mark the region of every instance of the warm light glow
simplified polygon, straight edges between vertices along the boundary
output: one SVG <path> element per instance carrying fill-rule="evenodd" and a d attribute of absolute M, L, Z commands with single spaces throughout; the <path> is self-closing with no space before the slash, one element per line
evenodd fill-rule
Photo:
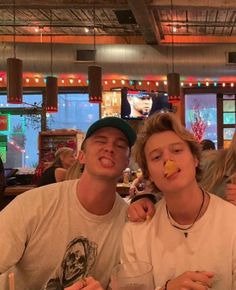
<path fill-rule="evenodd" d="M 231 83 L 230 86 L 233 87 L 234 87 L 234 83 Z"/>
<path fill-rule="evenodd" d="M 174 33 L 177 32 L 177 29 L 174 25 L 173 30 Z"/>
<path fill-rule="evenodd" d="M 81 83 L 81 79 L 78 79 L 78 83 Z"/>
<path fill-rule="evenodd" d="M 192 83 L 189 83 L 189 86 L 192 87 Z"/>
<path fill-rule="evenodd" d="M 142 84 L 141 80 L 140 82 L 139 80 L 138 85 L 141 86 Z"/>
<path fill-rule="evenodd" d="M 182 83 L 181 81 L 181 87 L 185 86 L 184 85 L 183 81 Z"/>
<path fill-rule="evenodd" d="M 85 26 L 84 30 L 87 34 L 89 31 L 90 30 L 86 27 Z"/>
<path fill-rule="evenodd" d="M 29 83 L 30 79 L 28 78 L 26 78 L 26 83 Z"/>
<path fill-rule="evenodd" d="M 39 32 L 39 27 L 35 27 L 34 31 L 37 33 Z"/>
<path fill-rule="evenodd" d="M 155 85 L 158 86 L 159 86 L 159 82 L 156 82 Z"/>
<path fill-rule="evenodd" d="M 116 82 L 116 80 L 112 80 L 112 83 L 115 84 Z"/>
<path fill-rule="evenodd" d="M 1 78 L 0 76 L 0 82 L 4 81 L 3 80 L 2 76 Z"/>
<path fill-rule="evenodd" d="M 35 82 L 38 83 L 39 83 L 39 78 L 35 78 Z"/>
<path fill-rule="evenodd" d="M 207 86 L 209 86 L 209 82 L 207 80 L 206 85 Z"/>
<path fill-rule="evenodd" d="M 225 87 L 226 84 L 224 83 L 222 83 L 222 87 Z"/>
<path fill-rule="evenodd" d="M 148 87 L 150 84 L 150 82 L 148 80 L 147 83 Z"/>
<path fill-rule="evenodd" d="M 69 80 L 70 84 L 73 84 L 74 80 L 72 79 Z"/>
<path fill-rule="evenodd" d="M 108 81 L 104 81 L 105 85 L 109 84 L 108 83 Z"/>
<path fill-rule="evenodd" d="M 63 78 L 61 81 L 64 85 L 65 81 Z"/>
<path fill-rule="evenodd" d="M 121 84 L 124 85 L 125 84 L 125 80 L 121 80 Z"/>
<path fill-rule="evenodd" d="M 165 85 L 167 85 L 167 81 L 165 79 L 164 84 Z"/>

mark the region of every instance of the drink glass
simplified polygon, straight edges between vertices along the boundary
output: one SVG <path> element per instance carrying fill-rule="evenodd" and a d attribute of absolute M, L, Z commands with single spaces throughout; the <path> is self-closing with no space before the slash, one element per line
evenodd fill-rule
<path fill-rule="evenodd" d="M 153 269 L 152 265 L 146 262 L 139 261 L 135 261 L 135 262 L 119 264 L 113 268 L 111 276 L 111 286 L 112 290 L 154 290 L 154 285 L 152 269 Z"/>

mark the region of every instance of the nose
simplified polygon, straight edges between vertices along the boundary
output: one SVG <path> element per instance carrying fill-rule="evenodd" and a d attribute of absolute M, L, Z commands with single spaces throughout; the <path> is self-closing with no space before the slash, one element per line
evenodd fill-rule
<path fill-rule="evenodd" d="M 104 146 L 104 151 L 106 152 L 113 153 L 114 151 L 114 144 L 111 142 L 107 142 Z"/>
<path fill-rule="evenodd" d="M 162 157 L 163 161 L 163 165 L 165 165 L 165 164 L 168 160 L 172 160 L 172 157 L 169 151 L 167 149 L 165 152 L 164 150 Z"/>

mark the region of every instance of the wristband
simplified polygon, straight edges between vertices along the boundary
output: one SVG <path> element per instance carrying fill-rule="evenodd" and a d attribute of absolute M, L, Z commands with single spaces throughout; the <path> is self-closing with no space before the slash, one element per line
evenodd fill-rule
<path fill-rule="evenodd" d="M 130 203 L 132 203 L 138 200 L 144 198 L 148 198 L 154 205 L 157 201 L 155 195 L 147 193 L 148 194 L 143 194 L 137 195 L 133 198 L 132 199 Z"/>
<path fill-rule="evenodd" d="M 167 280 L 166 282 L 163 290 L 168 290 L 167 288 L 168 286 L 168 282 L 169 284 L 170 280 Z"/>

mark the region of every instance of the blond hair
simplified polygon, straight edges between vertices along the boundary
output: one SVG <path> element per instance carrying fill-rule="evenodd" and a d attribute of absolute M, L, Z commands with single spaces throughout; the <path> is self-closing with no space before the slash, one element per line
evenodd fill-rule
<path fill-rule="evenodd" d="M 54 162 L 53 160 L 52 166 L 59 167 L 63 167 L 61 159 L 62 156 L 65 156 L 69 154 L 74 153 L 74 150 L 72 148 L 66 147 L 62 147 L 60 148 L 56 151 L 54 155 L 55 157 Z"/>
<path fill-rule="evenodd" d="M 181 123 L 174 113 L 156 113 L 151 116 L 145 121 L 144 126 L 140 134 L 138 134 L 138 138 L 134 148 L 134 155 L 137 162 L 142 170 L 144 178 L 149 178 L 148 168 L 145 154 L 144 152 L 145 146 L 148 140 L 153 134 L 168 131 L 172 131 L 176 133 L 181 139 L 187 143 L 193 156 L 195 156 L 200 162 L 201 154 L 201 146 L 192 133 L 187 130 Z M 196 176 L 197 180 L 200 178 L 201 172 L 200 168 L 198 166 L 196 169 Z"/>
<path fill-rule="evenodd" d="M 76 160 L 71 167 L 67 170 L 66 177 L 65 179 L 68 180 L 81 178 L 80 177 L 82 174 L 83 170 L 83 166 L 84 165 L 80 164 L 79 160 Z"/>
<path fill-rule="evenodd" d="M 236 168 L 236 132 L 234 132 L 234 133 L 231 144 L 228 148 L 224 149 L 217 150 L 204 153 L 203 157 L 206 159 L 206 163 L 204 167 L 203 168 L 203 173 L 201 181 L 201 185 L 208 191 L 212 191 L 215 185 L 222 183 L 223 180 L 228 174 L 231 175 L 235 172 Z"/>

